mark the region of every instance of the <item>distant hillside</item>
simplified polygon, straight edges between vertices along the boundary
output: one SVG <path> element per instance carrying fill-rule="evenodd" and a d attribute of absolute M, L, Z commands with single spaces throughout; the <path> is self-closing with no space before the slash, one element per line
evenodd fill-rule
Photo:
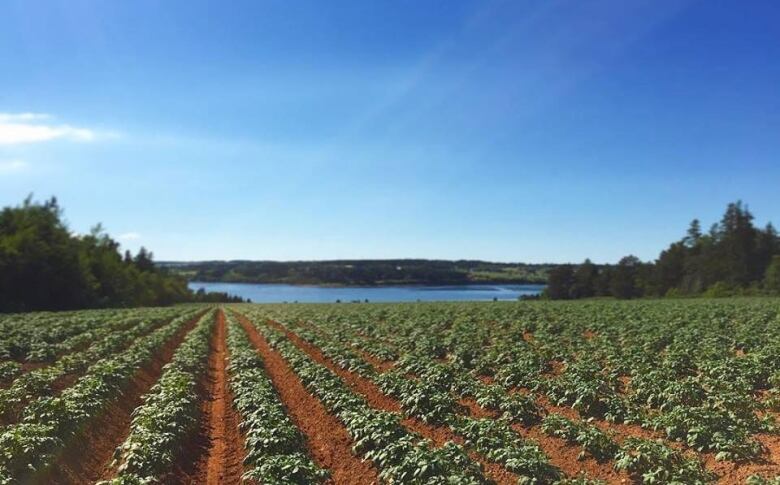
<path fill-rule="evenodd" d="M 456 261 L 413 259 L 392 260 L 345 260 L 278 262 L 272 261 L 243 261 L 162 262 L 156 263 L 193 281 L 302 284 L 343 286 L 358 285 L 372 286 L 391 285 L 451 285 L 483 283 L 529 284 L 546 282 L 548 271 L 557 265 L 548 264 L 496 263 L 481 261 L 462 260 Z"/>

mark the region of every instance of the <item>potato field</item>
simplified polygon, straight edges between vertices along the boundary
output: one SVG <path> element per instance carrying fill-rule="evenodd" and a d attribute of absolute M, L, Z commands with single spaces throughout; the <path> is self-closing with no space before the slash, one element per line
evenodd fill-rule
<path fill-rule="evenodd" d="M 303 304 L 198 306 L 0 315 L 0 483 L 211 484 L 380 484 L 494 484 L 697 483 L 780 484 L 780 299 L 739 299 L 709 300 L 359 304 Z"/>

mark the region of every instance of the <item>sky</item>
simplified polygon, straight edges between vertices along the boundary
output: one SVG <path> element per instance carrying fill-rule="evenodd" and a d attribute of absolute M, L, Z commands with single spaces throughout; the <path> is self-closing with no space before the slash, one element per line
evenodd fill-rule
<path fill-rule="evenodd" d="M 31 192 L 37 200 L 57 196 L 72 231 L 85 232 L 98 221 L 128 249 L 150 248 L 158 260 L 250 259 L 277 260 L 416 257 L 524 262 L 613 262 L 630 253 L 648 261 L 684 233 L 691 219 L 700 217 L 705 227 L 718 220 L 729 202 L 740 199 L 747 203 L 761 225 L 780 216 L 780 2 L 724 0 L 486 1 L 434 0 L 355 1 L 203 1 L 3 0 L 0 4 L 0 206 L 17 205 Z"/>

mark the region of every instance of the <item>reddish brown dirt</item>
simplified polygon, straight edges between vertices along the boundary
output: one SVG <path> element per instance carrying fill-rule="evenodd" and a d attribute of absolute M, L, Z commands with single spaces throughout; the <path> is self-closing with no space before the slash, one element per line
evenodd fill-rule
<path fill-rule="evenodd" d="M 49 366 L 51 363 L 37 362 L 26 362 L 21 364 L 21 375 L 28 372 Z"/>
<path fill-rule="evenodd" d="M 654 432 L 637 425 L 630 425 L 618 423 L 611 423 L 604 420 L 593 419 L 591 423 L 599 428 L 603 431 L 612 433 L 616 442 L 621 443 L 626 438 L 631 436 L 649 439 L 663 439 L 663 434 L 659 432 Z M 544 409 L 544 414 L 556 413 L 574 421 L 584 421 L 577 411 L 567 406 L 558 406 L 554 404 L 544 395 L 532 392 L 524 388 L 514 388 L 508 392 L 515 392 L 525 394 L 532 394 L 537 404 Z M 486 384 L 491 384 L 496 381 L 490 376 L 479 376 L 479 379 Z M 676 442 L 671 445 L 678 445 Z"/>
<path fill-rule="evenodd" d="M 714 454 L 709 453 L 705 456 L 704 461 L 706 467 L 716 473 L 719 477 L 718 483 L 724 484 L 741 483 L 745 483 L 747 478 L 751 475 L 756 474 L 766 477 L 770 477 L 780 476 L 780 436 L 764 434 L 759 434 L 755 437 L 767 450 L 758 461 L 744 463 L 724 462 L 719 462 L 715 461 Z"/>
<path fill-rule="evenodd" d="M 269 324 L 283 332 L 298 347 L 317 363 L 326 367 L 340 377 L 355 392 L 363 396 L 371 407 L 387 411 L 402 414 L 402 409 L 399 402 L 383 393 L 373 382 L 336 365 L 317 348 L 283 326 L 276 322 L 268 321 Z M 450 441 L 463 445 L 463 439 L 444 426 L 434 426 L 413 418 L 405 417 L 400 421 L 404 427 L 431 440 L 435 446 L 439 447 Z M 497 464 L 489 461 L 475 453 L 470 454 L 472 459 L 481 463 L 488 478 L 499 484 L 516 484 L 519 477 Z"/>
<path fill-rule="evenodd" d="M 539 425 L 525 428 L 521 425 L 512 425 L 513 430 L 523 437 L 535 440 L 544 451 L 552 464 L 556 466 L 569 476 L 574 477 L 583 472 L 590 478 L 604 480 L 610 483 L 630 483 L 630 478 L 627 473 L 615 471 L 611 463 L 600 463 L 591 457 L 580 461 L 577 458 L 581 450 L 579 446 L 568 444 L 565 440 L 549 436 L 542 432 Z M 498 414 L 480 406 L 473 399 L 467 398 L 459 401 L 469 416 L 476 418 L 496 418 Z M 580 420 L 578 413 L 570 408 L 553 406 L 542 396 L 543 403 L 540 403 L 550 412 L 556 412 L 574 420 Z M 293 333 L 278 326 L 292 339 L 297 339 L 301 348 L 315 354 L 321 352 L 313 346 Z M 450 439 L 463 442 L 458 437 L 450 432 Z M 338 368 L 336 370 L 340 374 L 348 372 Z M 425 430 L 417 431 L 425 436 Z M 330 368 L 334 365 L 326 361 Z M 489 382 L 493 380 L 489 378 L 485 378 Z M 323 354 L 322 359 L 328 359 Z M 615 426 L 626 426 L 624 425 L 611 425 Z"/>
<path fill-rule="evenodd" d="M 330 471 L 332 483 L 339 484 L 375 484 L 379 482 L 377 470 L 369 461 L 363 461 L 351 453 L 353 442 L 341 422 L 327 411 L 323 404 L 306 390 L 303 384 L 279 353 L 272 349 L 266 340 L 245 317 L 238 315 L 238 320 L 246 331 L 253 345 L 257 348 L 265 363 L 265 369 L 287 410 L 290 417 L 306 438 L 308 450 L 314 461 L 320 466 Z"/>
<path fill-rule="evenodd" d="M 0 382 L 0 390 L 6 389 L 10 387 L 17 378 L 31 371 L 45 367 L 52 364 L 47 363 L 43 363 L 37 362 L 33 363 L 27 362 L 21 362 L 20 365 L 20 370 L 19 374 L 3 382 Z M 9 361 L 3 358 L 0 362 L 4 362 Z M 0 425 L 5 425 L 6 423 L 0 422 Z"/>
<path fill-rule="evenodd" d="M 71 374 L 65 374 L 59 377 L 51 384 L 49 392 L 50 395 L 56 395 L 60 394 L 63 390 L 73 385 L 78 379 L 82 374 L 73 373 Z"/>
<path fill-rule="evenodd" d="M 627 437 L 636 437 L 648 439 L 663 439 L 663 434 L 646 429 L 638 425 L 633 425 L 618 423 L 613 423 L 598 419 L 594 419 L 589 422 L 605 432 L 613 434 L 614 440 L 621 444 Z M 544 409 L 547 414 L 554 413 L 561 415 L 573 421 L 578 422 L 585 421 L 578 412 L 570 407 L 564 406 L 558 406 L 552 403 L 546 396 L 540 395 L 535 395 L 536 402 Z"/>
<path fill-rule="evenodd" d="M 631 377 L 627 376 L 618 376 L 618 378 L 617 378 L 620 383 L 620 387 L 619 394 L 625 397 L 628 393 L 631 385 Z"/>
<path fill-rule="evenodd" d="M 550 376 L 557 376 L 563 373 L 566 367 L 566 363 L 556 360 L 551 360 L 550 363 L 552 370 L 548 373 L 544 374 Z"/>
<path fill-rule="evenodd" d="M 612 423 L 602 420 L 592 420 L 591 423 L 603 431 L 612 434 L 616 442 L 621 443 L 628 437 L 636 437 L 648 439 L 661 439 L 667 445 L 690 455 L 699 457 L 707 470 L 714 472 L 718 477 L 718 482 L 723 484 L 744 483 L 751 474 L 773 477 L 780 474 L 780 436 L 767 434 L 759 434 L 755 436 L 767 451 L 755 461 L 740 463 L 729 461 L 716 462 L 714 453 L 697 453 L 686 447 L 683 443 L 666 439 L 664 434 L 643 428 L 637 425 L 630 425 L 618 423 Z M 541 405 L 548 413 L 554 412 L 575 421 L 583 421 L 582 417 L 574 410 L 568 407 L 556 406 L 550 403 L 546 396 L 536 396 L 537 403 Z"/>
<path fill-rule="evenodd" d="M 495 418 L 498 414 L 482 407 L 472 398 L 464 398 L 459 400 L 459 404 L 464 408 L 468 416 L 478 419 L 491 418 Z"/>
<path fill-rule="evenodd" d="M 32 396 L 28 395 L 23 397 L 21 401 L 8 410 L 4 414 L 0 416 L 0 426 L 7 426 L 18 422 L 25 408 L 30 402 L 38 397 L 49 396 L 57 396 L 65 389 L 73 384 L 82 374 L 66 374 L 57 378 L 46 390 L 42 391 L 40 395 Z"/>
<path fill-rule="evenodd" d="M 381 373 L 390 370 L 395 366 L 395 362 L 381 360 L 366 352 L 358 349 L 356 349 L 356 352 L 377 371 Z"/>
<path fill-rule="evenodd" d="M 48 396 L 58 396 L 62 391 L 71 386 L 84 374 L 80 372 L 62 374 L 53 381 L 43 395 Z M 6 426 L 18 422 L 25 407 L 34 397 L 28 395 L 15 409 L 9 410 L 6 415 L 0 416 L 0 426 Z M 50 366 L 54 363 L 34 363 L 36 364 L 23 364 L 23 368 L 28 365 L 27 372 Z M 146 335 L 161 327 L 165 322 L 161 322 L 154 326 L 147 331 L 144 335 Z M 82 347 L 88 347 L 87 344 Z M 129 344 L 125 347 L 129 347 L 130 343 Z"/>
<path fill-rule="evenodd" d="M 200 313 L 184 325 L 147 364 L 137 371 L 121 396 L 100 415 L 95 417 L 84 430 L 69 443 L 64 452 L 46 473 L 37 479 L 35 483 L 82 484 L 93 483 L 101 479 L 112 478 L 114 471 L 110 464 L 114 451 L 128 435 L 133 410 L 142 403 L 142 398 L 160 377 L 164 365 L 170 361 L 175 351 L 184 339 L 186 335 L 195 325 L 203 313 Z"/>
<path fill-rule="evenodd" d="M 85 350 L 90 346 L 91 342 L 84 342 L 76 346 L 66 352 L 58 353 L 54 359 L 48 362 L 34 362 L 18 361 L 21 365 L 19 374 L 12 379 L 0 384 L 0 389 L 9 388 L 15 379 L 29 372 L 51 366 L 56 363 L 59 359 L 67 355 Z M 129 328 L 129 326 L 121 327 L 122 328 Z"/>
<path fill-rule="evenodd" d="M 240 484 L 243 471 L 242 463 L 245 455 L 244 438 L 239 430 L 240 418 L 232 405 L 233 397 L 228 384 L 227 362 L 229 357 L 226 341 L 226 325 L 224 313 L 220 309 L 216 316 L 216 323 L 210 345 L 208 373 L 204 376 L 200 385 L 202 398 L 201 415 L 201 427 L 197 436 L 192 439 L 181 453 L 173 474 L 166 482 L 180 484 L 197 483 L 211 485 L 226 484 Z"/>
<path fill-rule="evenodd" d="M 575 477 L 584 472 L 590 478 L 603 480 L 609 483 L 630 483 L 630 478 L 627 473 L 615 471 L 610 462 L 601 463 L 592 458 L 578 460 L 578 456 L 581 450 L 579 446 L 570 444 L 562 439 L 549 436 L 542 431 L 539 425 L 525 427 L 520 424 L 513 424 L 512 429 L 524 438 L 536 441 L 548 457 L 551 463 L 563 471 L 567 476 Z M 497 413 L 479 406 L 473 399 L 464 399 L 459 402 L 467 408 L 470 415 L 477 418 L 494 418 L 499 417 Z"/>
<path fill-rule="evenodd" d="M 780 436 L 768 434 L 757 434 L 756 439 L 765 447 L 765 453 L 753 462 L 739 463 L 727 461 L 716 462 L 714 453 L 693 453 L 681 443 L 667 440 L 664 434 L 643 428 L 641 426 L 607 422 L 603 420 L 592 420 L 591 423 L 603 431 L 610 433 L 617 442 L 621 443 L 628 437 L 663 440 L 667 445 L 700 458 L 706 468 L 718 475 L 718 483 L 725 484 L 744 483 L 750 475 L 756 474 L 766 477 L 774 477 L 780 475 Z M 592 478 L 600 478 L 610 483 L 621 483 L 628 480 L 628 476 L 602 467 L 611 468 L 609 464 L 600 464 L 591 458 L 582 463 L 576 460 L 580 448 L 568 444 L 563 440 L 546 436 L 537 425 L 526 430 L 518 425 L 513 425 L 514 429 L 524 436 L 537 440 L 550 458 L 551 462 L 569 474 L 582 469 L 571 465 L 588 465 L 589 461 L 604 469 L 600 471 L 584 468 Z M 546 396 L 535 394 L 536 401 L 548 413 L 556 413 L 574 421 L 584 421 L 578 412 L 570 408 L 552 404 Z M 460 403 L 465 406 L 473 417 L 489 417 L 490 412 L 481 408 L 472 400 L 464 400 Z M 558 374 L 563 370 L 564 364 L 552 361 L 554 368 L 552 374 Z M 630 386 L 630 377 L 621 376 L 620 380 L 625 390 Z M 533 333 L 525 332 L 522 338 L 530 344 L 534 339 Z M 586 330 L 583 334 L 584 339 L 592 339 L 598 335 L 594 332 Z M 495 380 L 489 376 L 479 376 L 480 380 L 488 385 Z M 522 392 L 528 394 L 528 390 L 518 389 L 513 392 Z M 739 356 L 745 353 L 738 349 L 734 352 Z M 393 365 L 391 361 L 382 365 Z"/>
<path fill-rule="evenodd" d="M 378 358 L 359 348 L 353 348 L 352 350 L 358 354 L 364 361 L 368 363 L 378 372 L 385 372 L 395 367 L 396 363 L 393 361 L 386 361 Z M 315 333 L 326 339 L 328 336 L 324 334 L 321 328 L 304 321 L 298 321 L 297 323 L 303 327 Z M 358 335 L 367 340 L 375 340 L 372 338 L 358 331 Z"/>
<path fill-rule="evenodd" d="M 592 458 L 581 460 L 576 459 L 581 450 L 579 446 L 568 444 L 565 440 L 548 436 L 542 432 L 540 426 L 525 428 L 521 425 L 511 426 L 519 435 L 537 441 L 552 463 L 569 476 L 574 477 L 583 472 L 590 478 L 605 480 L 609 483 L 627 483 L 631 481 L 628 473 L 615 471 L 610 463 L 600 463 Z M 283 331 L 301 348 L 313 356 L 319 354 L 320 359 L 316 359 L 342 376 L 349 373 L 332 363 L 318 349 L 277 323 L 272 322 L 276 327 Z M 497 417 L 496 413 L 479 406 L 473 399 L 467 398 L 459 401 L 469 416 L 476 418 L 493 418 Z M 407 426 L 425 436 L 430 432 L 436 433 L 440 439 L 462 442 L 458 436 L 448 430 L 447 435 L 438 435 L 437 429 L 427 430 L 419 426 L 421 424 L 430 428 L 435 428 L 421 423 L 415 423 L 413 419 Z M 578 414 L 572 409 L 552 406 L 549 402 L 545 400 L 551 411 L 560 413 L 571 419 L 579 420 Z M 397 408 L 387 409 L 396 412 L 400 411 L 400 404 Z M 564 367 L 562 363 L 555 361 L 552 363 Z M 376 368 L 375 362 L 365 359 Z M 440 446 L 444 441 L 438 442 L 434 440 Z M 359 388 L 354 390 L 363 393 Z M 381 393 L 377 387 L 376 392 Z M 403 421 L 405 425 L 408 419 Z"/>
<path fill-rule="evenodd" d="M 563 471 L 567 476 L 575 477 L 582 473 L 592 479 L 600 479 L 610 483 L 631 483 L 630 475 L 623 471 L 615 471 L 612 461 L 600 462 L 590 457 L 578 461 L 578 456 L 582 450 L 580 446 L 568 443 L 562 439 L 549 436 L 542 431 L 540 426 L 525 428 L 521 425 L 516 424 L 511 427 L 519 434 L 525 438 L 536 441 L 545 452 L 551 463 Z"/>

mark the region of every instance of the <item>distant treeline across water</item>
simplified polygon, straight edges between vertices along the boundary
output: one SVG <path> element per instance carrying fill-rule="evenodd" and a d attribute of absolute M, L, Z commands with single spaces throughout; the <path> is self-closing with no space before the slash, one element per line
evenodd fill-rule
<path fill-rule="evenodd" d="M 512 284 L 541 284 L 546 283 L 549 270 L 556 266 L 547 264 L 501 263 L 467 260 L 454 261 L 417 259 L 398 259 L 394 260 L 346 260 L 281 262 L 275 261 L 242 261 L 162 262 L 158 264 L 193 281 L 216 282 L 291 284 L 300 285 L 378 286 L 423 285 Z"/>

